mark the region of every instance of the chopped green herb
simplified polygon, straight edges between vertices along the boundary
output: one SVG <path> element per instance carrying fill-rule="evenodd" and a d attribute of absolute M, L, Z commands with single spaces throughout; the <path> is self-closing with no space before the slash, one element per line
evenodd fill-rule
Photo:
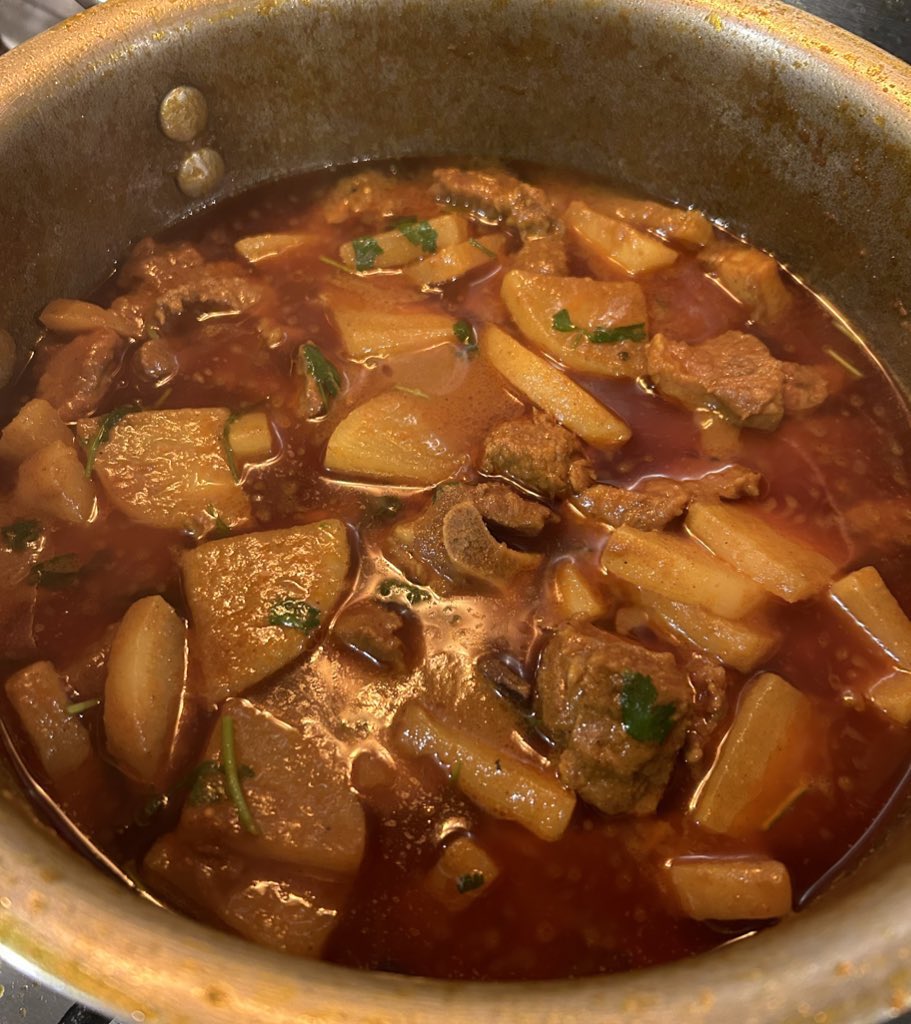
<path fill-rule="evenodd" d="M 236 808 L 241 825 L 245 831 L 252 835 L 262 834 L 253 817 L 246 801 L 236 757 L 234 738 L 234 720 L 229 716 L 223 716 L 221 724 L 221 757 L 226 790 Z"/>
<path fill-rule="evenodd" d="M 458 760 L 454 762 L 449 774 L 450 782 L 454 785 L 458 784 L 462 768 L 462 760 Z"/>
<path fill-rule="evenodd" d="M 98 698 L 84 700 L 80 702 L 72 703 L 66 706 L 65 711 L 67 715 L 78 715 L 86 711 L 96 707 L 102 702 Z"/>
<path fill-rule="evenodd" d="M 552 325 L 554 330 L 563 333 L 569 333 L 577 330 L 577 328 L 570 318 L 570 314 L 566 308 L 562 308 L 552 317 Z"/>
<path fill-rule="evenodd" d="M 231 532 L 230 527 L 220 515 L 211 503 L 206 506 L 206 514 L 213 520 L 214 524 L 212 534 L 214 538 L 218 539 L 230 536 Z"/>
<path fill-rule="evenodd" d="M 236 459 L 230 439 L 230 427 L 238 418 L 240 414 L 234 413 L 229 415 L 226 421 L 222 432 L 221 441 L 224 455 L 230 471 L 233 481 L 237 484 L 240 480 L 240 474 L 238 468 Z"/>
<path fill-rule="evenodd" d="M 320 613 L 318 609 L 301 599 L 295 599 L 289 596 L 275 601 L 270 608 L 268 619 L 269 625 L 309 632 L 316 628 L 320 621 Z"/>
<path fill-rule="evenodd" d="M 77 556 L 71 553 L 59 555 L 33 565 L 28 580 L 46 589 L 63 589 L 73 584 L 81 568 Z"/>
<path fill-rule="evenodd" d="M 470 356 L 475 354 L 478 350 L 478 344 L 473 327 L 468 321 L 463 319 L 455 322 L 453 325 L 453 333 L 456 339 L 459 343 L 462 351 Z"/>
<path fill-rule="evenodd" d="M 673 727 L 676 707 L 673 703 L 657 705 L 655 702 L 658 694 L 650 676 L 635 671 L 626 671 L 622 674 L 623 686 L 620 697 L 621 717 L 624 730 L 634 739 L 640 742 L 657 744 L 663 742 Z"/>
<path fill-rule="evenodd" d="M 24 551 L 29 545 L 38 541 L 42 533 L 41 523 L 32 519 L 17 519 L 12 523 L 0 529 L 0 534 L 6 547 L 15 551 Z"/>
<path fill-rule="evenodd" d="M 208 760 L 199 764 L 175 788 L 189 790 L 187 800 L 191 806 L 205 806 L 221 802 L 229 798 L 227 790 L 224 767 L 218 761 Z M 239 765 L 238 774 L 241 779 L 250 778 L 256 775 L 249 766 Z"/>
<path fill-rule="evenodd" d="M 496 258 L 496 253 L 476 239 L 474 238 L 469 239 L 469 244 L 491 258 Z"/>
<path fill-rule="evenodd" d="M 400 221 L 396 229 L 411 243 L 427 253 L 432 254 L 437 251 L 437 231 L 425 220 L 419 221 Z"/>
<path fill-rule="evenodd" d="M 389 577 L 379 585 L 378 592 L 381 597 L 388 598 L 402 597 L 410 606 L 430 600 L 432 593 L 407 582 Z"/>
<path fill-rule="evenodd" d="M 298 348 L 297 359 L 298 372 L 309 375 L 313 380 L 317 388 L 325 411 L 328 411 L 333 399 L 340 393 L 341 385 L 341 377 L 335 365 L 327 358 L 316 344 L 308 343 Z"/>
<path fill-rule="evenodd" d="M 424 391 L 418 388 L 409 387 L 401 384 L 397 384 L 394 389 L 410 395 L 424 399 L 429 399 L 430 396 Z"/>
<path fill-rule="evenodd" d="M 617 344 L 625 341 L 634 342 L 645 341 L 647 337 L 645 323 L 637 323 L 610 328 L 604 327 L 597 327 L 585 332 L 587 339 L 594 344 Z"/>
<path fill-rule="evenodd" d="M 368 495 L 365 501 L 365 510 L 367 519 L 379 521 L 392 519 L 403 509 L 403 501 L 394 495 Z"/>
<path fill-rule="evenodd" d="M 355 272 L 342 263 L 327 256 L 320 256 L 319 261 L 336 269 L 340 270 L 349 275 L 354 275 Z"/>
<path fill-rule="evenodd" d="M 463 875 L 458 878 L 456 883 L 458 892 L 464 894 L 482 887 L 485 883 L 485 878 L 482 872 L 475 871 Z"/>
<path fill-rule="evenodd" d="M 137 405 L 126 405 L 117 408 L 102 417 L 95 433 L 86 444 L 86 461 L 84 473 L 87 479 L 91 477 L 95 460 L 99 450 L 109 439 L 111 431 L 126 415 L 137 411 Z"/>
<path fill-rule="evenodd" d="M 362 237 L 353 240 L 351 244 L 354 252 L 356 271 L 365 271 L 373 268 L 377 257 L 383 253 L 383 249 L 374 237 Z"/>
<path fill-rule="evenodd" d="M 845 369 L 849 373 L 857 379 L 863 378 L 864 374 L 847 359 L 830 347 L 825 347 L 824 350 L 831 358 Z"/>

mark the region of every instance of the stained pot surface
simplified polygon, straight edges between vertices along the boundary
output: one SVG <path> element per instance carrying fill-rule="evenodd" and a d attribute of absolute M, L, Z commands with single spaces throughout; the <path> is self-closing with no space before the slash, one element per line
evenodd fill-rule
<path fill-rule="evenodd" d="M 771 250 L 850 317 L 907 391 L 911 390 L 907 282 L 911 277 L 911 70 L 880 51 L 780 3 L 737 0 L 364 0 L 112 0 L 4 57 L 0 69 L 0 207 L 7 230 L 0 233 L 0 321 L 25 353 L 36 335 L 35 311 L 52 297 L 83 294 L 105 277 L 131 242 L 218 198 L 272 177 L 361 157 L 476 153 L 586 169 L 698 207 Z M 911 1000 L 911 837 L 902 814 L 877 853 L 810 910 L 764 934 L 697 959 L 623 976 L 529 985 L 446 983 L 367 973 L 285 958 L 153 908 L 82 861 L 32 819 L 8 774 L 0 774 L 0 944 L 10 961 L 123 1018 L 181 1024 L 267 1019 L 273 1022 L 578 1021 L 876 1023 Z M 158 123 L 158 103 L 177 85 L 196 86 L 208 103 L 206 124 L 188 141 L 166 138 Z M 212 155 L 192 163 L 204 180 L 192 199 L 176 186 L 177 169 L 202 148 L 222 159 L 225 174 L 213 189 L 204 177 Z"/>

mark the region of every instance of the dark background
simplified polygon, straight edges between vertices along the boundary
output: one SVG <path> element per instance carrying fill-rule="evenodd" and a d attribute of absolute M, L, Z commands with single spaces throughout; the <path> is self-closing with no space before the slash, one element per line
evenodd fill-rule
<path fill-rule="evenodd" d="M 906 61 L 911 62 L 911 0 L 792 0 L 793 5 L 837 24 L 868 39 Z M 27 1024 L 108 1024 L 108 1018 L 71 1004 L 69 999 L 28 980 L 6 964 L 0 963 L 0 1024 L 13 1024 L 19 1020 Z M 31 31 L 53 22 L 55 15 L 74 7 L 73 0 L 0 0 L 0 54 L 26 37 Z M 898 1024 L 911 1024 L 910 1014 Z M 264 1022 L 239 1022 L 239 1024 L 269 1024 Z M 38 10 L 32 12 L 27 9 L 30 3 Z"/>

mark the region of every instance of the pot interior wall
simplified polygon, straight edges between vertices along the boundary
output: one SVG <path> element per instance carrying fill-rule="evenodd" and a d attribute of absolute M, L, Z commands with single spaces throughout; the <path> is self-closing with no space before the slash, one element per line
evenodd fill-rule
<path fill-rule="evenodd" d="M 108 4 L 39 39 L 0 61 L 0 326 L 10 330 L 25 353 L 37 334 L 36 312 L 50 297 L 82 295 L 109 274 L 130 243 L 183 217 L 193 206 L 175 186 L 174 170 L 193 145 L 214 146 L 224 158 L 227 176 L 213 199 L 297 171 L 369 157 L 479 154 L 584 169 L 699 208 L 777 254 L 810 284 L 848 314 L 907 392 L 911 377 L 905 297 L 911 274 L 911 79 L 894 64 L 878 68 L 876 54 L 834 31 L 817 43 L 803 34 L 814 26 L 777 5 L 718 0 L 501 0 L 248 0 L 109 0 Z M 180 83 L 200 87 L 209 104 L 208 129 L 192 145 L 168 141 L 158 128 L 158 101 Z M 903 826 L 853 882 L 857 899 L 887 876 L 899 891 L 911 892 L 908 863 L 911 844 Z M 11 790 L 0 766 L 0 791 Z"/>

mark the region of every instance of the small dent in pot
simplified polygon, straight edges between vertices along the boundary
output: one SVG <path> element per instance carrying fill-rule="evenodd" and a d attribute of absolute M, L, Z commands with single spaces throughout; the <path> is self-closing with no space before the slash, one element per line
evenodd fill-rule
<path fill-rule="evenodd" d="M 202 198 L 212 193 L 222 181 L 225 171 L 224 161 L 219 152 L 208 147 L 195 150 L 187 155 L 181 163 L 177 175 L 177 184 L 183 194 L 191 199 Z"/>
<path fill-rule="evenodd" d="M 161 102 L 159 109 L 159 124 L 162 131 L 169 139 L 180 142 L 189 142 L 203 131 L 207 122 L 208 111 L 206 99 L 200 90 L 191 86 L 177 86 L 168 92 Z"/>

